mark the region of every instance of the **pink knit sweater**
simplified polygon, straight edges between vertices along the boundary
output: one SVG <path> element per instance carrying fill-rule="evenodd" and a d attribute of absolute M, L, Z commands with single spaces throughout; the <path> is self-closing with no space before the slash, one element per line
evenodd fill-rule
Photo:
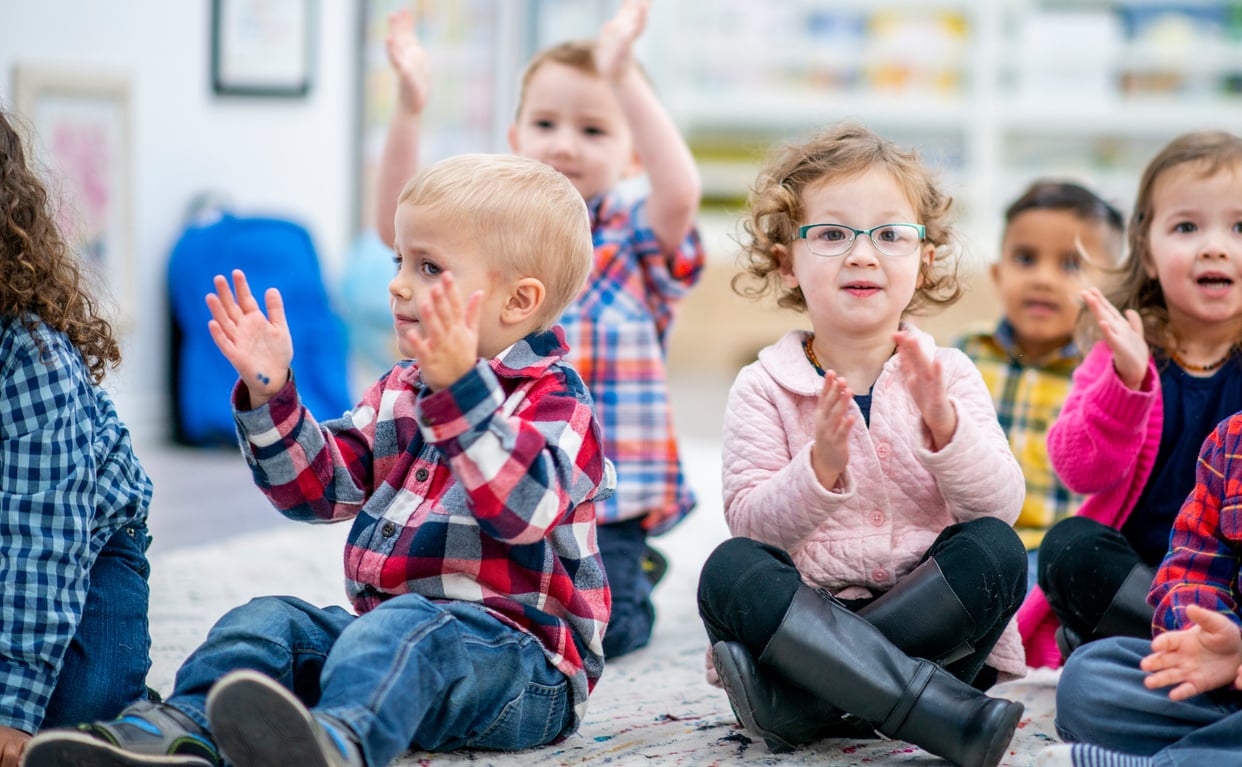
<path fill-rule="evenodd" d="M 1097 343 L 1074 374 L 1072 387 L 1059 416 L 1047 434 L 1048 455 L 1056 473 L 1070 490 L 1089 495 L 1077 514 L 1119 529 L 1135 506 L 1149 478 L 1159 448 L 1163 419 L 1160 382 L 1153 360 L 1138 392 L 1127 388 L 1114 369 L 1112 352 L 1106 343 Z M 1017 616 L 1029 667 L 1057 667 L 1062 663 L 1053 635 L 1059 623 L 1038 586 L 1029 593 Z"/>

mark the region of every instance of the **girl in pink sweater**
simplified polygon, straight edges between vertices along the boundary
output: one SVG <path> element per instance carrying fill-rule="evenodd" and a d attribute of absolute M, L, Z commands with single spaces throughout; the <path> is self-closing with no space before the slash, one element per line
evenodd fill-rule
<path fill-rule="evenodd" d="M 1059 476 L 1070 490 L 1090 495 L 1077 514 L 1051 528 L 1041 545 L 1037 570 L 1039 589 L 1032 591 L 1018 614 L 1030 666 L 1056 666 L 1083 642 L 1106 636 L 1152 637 L 1152 609 L 1147 600 L 1156 567 L 1167 552 L 1172 522 L 1192 489 L 1199 448 L 1218 423 L 1242 408 L 1242 363 L 1237 352 L 1242 335 L 1242 138 L 1222 131 L 1185 134 L 1164 147 L 1143 172 L 1129 229 L 1129 258 L 1110 301 L 1096 288 L 1082 294 L 1101 338 L 1078 369 L 1062 412 L 1048 434 L 1048 455 Z"/>
<path fill-rule="evenodd" d="M 1008 746 L 1023 706 L 982 694 L 1000 674 L 1021 675 L 1025 668 L 1013 616 L 1025 591 L 1025 551 L 1011 525 L 1021 506 L 1025 483 L 996 417 L 988 390 L 974 365 L 958 350 L 941 347 L 902 319 L 919 306 L 950 303 L 960 292 L 952 266 L 950 202 L 915 156 L 857 125 L 843 125 L 776 153 L 752 192 L 746 252 L 757 295 L 774 288 L 782 305 L 807 312 L 814 332 L 791 331 L 737 375 L 724 422 L 724 504 L 733 537 L 711 553 L 701 576 L 698 602 L 712 647 L 714 669 L 743 725 L 780 751 L 822 738 L 882 734 L 911 742 L 960 765 L 995 766 Z"/>

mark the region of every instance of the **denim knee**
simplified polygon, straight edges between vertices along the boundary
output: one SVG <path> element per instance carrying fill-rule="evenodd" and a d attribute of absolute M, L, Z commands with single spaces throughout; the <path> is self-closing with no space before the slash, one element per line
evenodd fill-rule
<path fill-rule="evenodd" d="M 1119 696 L 1123 699 L 1128 696 L 1122 688 L 1126 686 L 1125 677 L 1134 674 L 1149 644 L 1142 639 L 1116 637 L 1083 644 L 1068 659 L 1057 683 L 1055 727 L 1059 737 L 1068 742 L 1095 741 L 1095 731 L 1113 720 L 1117 715 Z"/>

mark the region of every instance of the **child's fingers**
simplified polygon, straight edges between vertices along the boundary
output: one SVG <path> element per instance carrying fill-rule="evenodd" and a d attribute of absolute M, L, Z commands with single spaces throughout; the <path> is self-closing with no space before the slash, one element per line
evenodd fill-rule
<path fill-rule="evenodd" d="M 279 327 L 285 327 L 286 323 L 282 297 L 278 289 L 273 287 L 268 289 L 265 293 L 265 303 L 269 322 Z"/>
<path fill-rule="evenodd" d="M 232 272 L 232 277 L 238 305 L 243 311 L 250 311 L 258 308 L 258 304 L 253 295 L 247 280 L 243 272 L 239 269 Z"/>
<path fill-rule="evenodd" d="M 216 292 L 213 297 L 210 293 L 209 296 L 216 299 L 225 318 L 235 320 L 240 314 L 230 285 L 227 279 L 222 275 L 216 275 L 213 279 L 213 284 Z"/>
<path fill-rule="evenodd" d="M 478 290 L 471 294 L 466 304 L 464 316 L 464 321 L 467 327 L 472 331 L 477 331 L 479 326 L 479 322 L 483 297 L 483 290 Z"/>

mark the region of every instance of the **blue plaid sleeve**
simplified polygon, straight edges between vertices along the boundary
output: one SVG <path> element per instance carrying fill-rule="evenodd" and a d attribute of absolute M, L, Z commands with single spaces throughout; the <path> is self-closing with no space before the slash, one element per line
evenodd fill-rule
<path fill-rule="evenodd" d="M 93 445 L 92 386 L 80 356 L 63 336 L 41 333 L 42 351 L 27 331 L 16 324 L 0 328 L 0 503 L 0 553 L 5 564 L 0 570 L 0 724 L 31 732 L 39 727 L 86 597 L 92 554 L 92 529 L 98 493 Z"/>

